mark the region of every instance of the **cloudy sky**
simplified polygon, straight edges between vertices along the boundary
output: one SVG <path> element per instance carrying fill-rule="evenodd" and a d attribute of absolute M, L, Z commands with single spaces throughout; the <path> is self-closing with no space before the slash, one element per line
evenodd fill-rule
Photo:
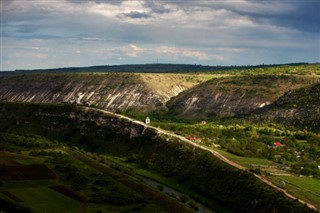
<path fill-rule="evenodd" d="M 1 0 L 1 70 L 27 69 L 122 64 L 153 63 L 181 63 L 211 65 L 246 65 L 303 62 L 308 62 L 312 63 L 320 61 L 320 0 L 145 0 L 136 1 L 130 0 L 93 0 L 89 1 L 81 0 Z"/>

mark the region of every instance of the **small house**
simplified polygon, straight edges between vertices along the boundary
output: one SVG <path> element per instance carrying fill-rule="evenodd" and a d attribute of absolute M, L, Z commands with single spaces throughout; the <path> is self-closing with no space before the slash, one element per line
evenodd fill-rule
<path fill-rule="evenodd" d="M 280 142 L 276 142 L 272 145 L 274 145 L 274 147 L 282 147 L 284 145 Z"/>
<path fill-rule="evenodd" d="M 185 138 L 193 142 L 202 142 L 201 138 L 195 137 L 197 136 L 189 135 L 191 136 L 186 136 Z"/>
<path fill-rule="evenodd" d="M 146 117 L 145 122 L 145 124 L 150 124 L 150 118 L 148 117 Z"/>

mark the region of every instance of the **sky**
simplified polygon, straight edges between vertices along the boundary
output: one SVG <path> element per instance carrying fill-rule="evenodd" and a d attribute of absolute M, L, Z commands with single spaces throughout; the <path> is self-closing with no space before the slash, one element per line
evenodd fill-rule
<path fill-rule="evenodd" d="M 158 63 L 197 64 L 208 65 L 248 65 L 294 63 L 303 62 L 314 63 L 320 61 L 320 0 L 142 0 L 138 1 L 128 0 L 17 0 L 0 0 L 1 12 L 1 28 L 0 67 L 1 71 L 21 69 L 36 69 L 106 65 Z"/>

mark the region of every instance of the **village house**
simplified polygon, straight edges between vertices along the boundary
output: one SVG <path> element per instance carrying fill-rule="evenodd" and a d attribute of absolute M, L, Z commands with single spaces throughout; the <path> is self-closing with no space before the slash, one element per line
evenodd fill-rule
<path fill-rule="evenodd" d="M 273 146 L 276 147 L 280 147 L 285 146 L 280 142 L 274 142 Z"/>
<path fill-rule="evenodd" d="M 202 139 L 191 135 L 190 136 L 186 136 L 185 138 L 193 142 L 202 142 Z"/>

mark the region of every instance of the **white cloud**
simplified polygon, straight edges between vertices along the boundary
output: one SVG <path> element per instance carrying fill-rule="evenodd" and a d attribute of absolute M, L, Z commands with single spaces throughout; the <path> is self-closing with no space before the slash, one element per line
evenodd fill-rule
<path fill-rule="evenodd" d="M 163 58 L 167 58 L 177 60 L 182 58 L 186 58 L 200 60 L 208 60 L 210 59 L 206 52 L 197 51 L 189 48 L 181 48 L 177 47 L 163 46 L 151 48 L 142 48 L 137 46 L 133 44 L 131 44 L 128 48 L 124 48 L 125 54 L 128 56 L 132 57 L 136 57 L 143 56 L 147 54 Z"/>
<path fill-rule="evenodd" d="M 127 47 L 123 48 L 123 50 L 127 56 L 132 57 L 137 57 L 139 56 L 147 51 L 147 49 L 143 48 L 141 48 L 133 44 L 130 44 L 129 47 Z"/>
<path fill-rule="evenodd" d="M 164 57 L 165 55 L 165 57 L 177 59 L 185 57 L 187 58 L 194 59 L 203 60 L 207 60 L 209 59 L 208 55 L 204 52 L 198 51 L 193 50 L 189 48 L 181 48 L 165 46 L 160 46 L 162 47 L 156 48 L 155 47 L 154 52 L 158 55 Z"/>

